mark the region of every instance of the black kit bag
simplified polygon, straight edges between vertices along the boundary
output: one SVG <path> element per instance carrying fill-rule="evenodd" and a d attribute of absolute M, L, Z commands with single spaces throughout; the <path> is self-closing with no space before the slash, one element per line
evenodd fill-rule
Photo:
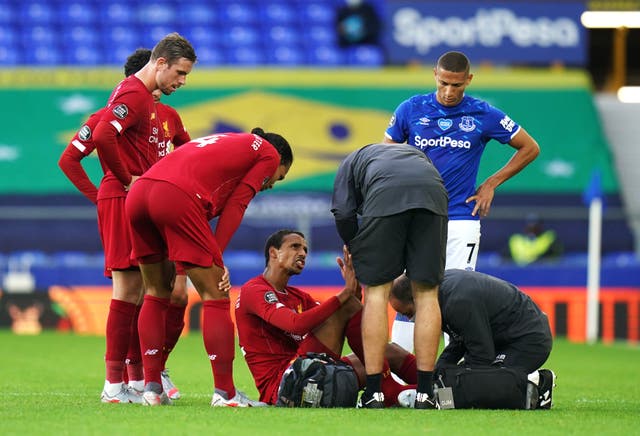
<path fill-rule="evenodd" d="M 323 353 L 308 353 L 303 357 L 298 357 L 284 373 L 279 388 L 277 407 L 320 407 L 325 408 L 348 407 L 355 407 L 359 388 L 357 377 L 353 368 L 342 361 L 338 361 Z"/>
<path fill-rule="evenodd" d="M 439 392 L 441 388 L 451 388 L 453 396 L 453 403 L 447 408 L 466 409 L 470 408 L 487 409 L 525 409 L 532 408 L 527 399 L 532 394 L 528 392 L 528 382 L 527 375 L 524 371 L 517 368 L 512 368 L 493 366 L 480 366 L 470 367 L 453 365 L 436 368 L 435 385 Z"/>

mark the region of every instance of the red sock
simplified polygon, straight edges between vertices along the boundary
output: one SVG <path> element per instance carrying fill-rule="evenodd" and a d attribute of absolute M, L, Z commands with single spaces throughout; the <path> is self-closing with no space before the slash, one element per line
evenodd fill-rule
<path fill-rule="evenodd" d="M 145 295 L 141 310 L 139 316 L 138 328 L 140 341 L 140 349 L 142 353 L 142 359 L 145 383 L 154 382 L 161 384 L 162 358 L 162 351 L 165 340 L 166 313 L 169 305 L 169 298 L 160 298 L 149 295 Z"/>
<path fill-rule="evenodd" d="M 235 349 L 235 339 L 234 326 L 230 314 L 230 301 L 228 300 L 208 300 L 203 302 L 203 313 L 202 330 L 204 345 L 210 360 L 214 378 L 214 384 L 215 388 L 226 392 L 229 399 L 236 395 L 233 379 L 233 364 Z"/>
<path fill-rule="evenodd" d="M 417 368 L 415 355 L 411 354 L 408 354 L 396 375 L 409 384 L 417 384 Z"/>
<path fill-rule="evenodd" d="M 142 362 L 141 358 L 140 345 L 138 330 L 138 322 L 141 305 L 136 307 L 136 312 L 132 324 L 130 340 L 126 360 L 126 374 L 125 379 L 133 381 L 143 380 L 144 378 Z"/>
<path fill-rule="evenodd" d="M 362 362 L 364 362 L 364 353 L 362 339 L 361 323 L 362 319 L 362 309 L 355 314 L 351 318 L 347 324 L 345 328 L 345 335 L 347 339 L 349 345 L 351 349 Z"/>
<path fill-rule="evenodd" d="M 350 347 L 363 364 L 365 363 L 362 336 L 361 322 L 362 318 L 362 309 L 353 315 L 345 328 L 345 335 Z M 385 358 L 382 371 L 384 375 L 390 373 L 390 368 L 387 360 Z"/>
<path fill-rule="evenodd" d="M 416 389 L 417 385 L 403 385 L 394 380 L 390 373 L 383 373 L 382 386 L 382 391 L 384 395 L 385 399 L 385 407 L 390 407 L 396 405 L 398 398 L 398 394 L 403 391 L 407 389 Z"/>
<path fill-rule="evenodd" d="M 110 305 L 106 327 L 106 351 L 105 355 L 106 371 L 106 379 L 111 383 L 123 382 L 123 377 L 124 363 L 128 347 L 131 331 L 131 325 L 136 309 L 135 304 L 125 302 L 120 300 L 112 299 Z"/>
<path fill-rule="evenodd" d="M 166 335 L 163 353 L 163 369 L 170 354 L 178 340 L 181 334 L 185 324 L 184 321 L 184 317 L 186 306 L 182 306 L 170 304 L 166 316 Z"/>

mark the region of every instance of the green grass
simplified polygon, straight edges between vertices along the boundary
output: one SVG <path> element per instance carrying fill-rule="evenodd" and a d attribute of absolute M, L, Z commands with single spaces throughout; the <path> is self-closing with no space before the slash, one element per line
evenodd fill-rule
<path fill-rule="evenodd" d="M 547 411 L 498 411 L 476 410 L 419 411 L 405 409 L 369 410 L 341 409 L 288 409 L 266 408 L 244 409 L 212 409 L 209 405 L 212 388 L 212 376 L 199 333 L 181 339 L 169 361 L 172 377 L 183 393 L 183 399 L 176 401 L 174 407 L 145 408 L 138 405 L 100 404 L 99 398 L 104 376 L 103 362 L 104 338 L 47 333 L 37 336 L 16 336 L 7 331 L 0 331 L 0 435 L 64 434 L 81 435 L 109 435 L 132 434 L 174 435 L 221 434 L 239 435 L 340 434 L 354 435 L 435 434 L 441 435 L 480 434 L 503 435 L 592 434 L 637 435 L 640 424 L 640 348 L 621 343 L 613 345 L 583 345 L 557 340 L 547 366 L 558 374 L 553 410 Z M 235 376 L 237 386 L 255 398 L 256 391 L 241 353 L 236 353 Z"/>

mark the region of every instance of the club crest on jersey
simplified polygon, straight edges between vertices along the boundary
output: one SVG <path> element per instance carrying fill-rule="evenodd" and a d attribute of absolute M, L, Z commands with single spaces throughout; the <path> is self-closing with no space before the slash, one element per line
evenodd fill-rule
<path fill-rule="evenodd" d="M 92 134 L 91 128 L 87 125 L 83 125 L 81 129 L 79 130 L 78 134 L 78 138 L 83 141 L 87 141 L 91 138 Z"/>
<path fill-rule="evenodd" d="M 128 114 L 128 109 L 126 105 L 124 104 L 120 104 L 113 108 L 112 112 L 116 118 L 120 119 L 124 119 Z"/>
<path fill-rule="evenodd" d="M 274 304 L 278 302 L 278 299 L 274 291 L 269 291 L 265 293 L 264 296 L 265 301 L 269 304 Z"/>
<path fill-rule="evenodd" d="M 438 125 L 441 129 L 445 131 L 450 128 L 453 124 L 453 121 L 449 119 L 439 119 L 438 121 Z"/>
<path fill-rule="evenodd" d="M 459 124 L 459 128 L 465 132 L 469 132 L 473 131 L 476 127 L 474 118 L 470 116 L 463 116 L 460 123 Z"/>
<path fill-rule="evenodd" d="M 418 124 L 425 126 L 428 126 L 431 120 L 430 119 L 426 117 L 423 117 L 419 119 Z"/>

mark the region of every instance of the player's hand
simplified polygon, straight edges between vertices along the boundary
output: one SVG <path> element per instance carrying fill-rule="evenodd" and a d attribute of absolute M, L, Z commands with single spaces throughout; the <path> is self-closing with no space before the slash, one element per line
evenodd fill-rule
<path fill-rule="evenodd" d="M 228 293 L 230 291 L 231 287 L 230 278 L 230 274 L 228 269 L 225 265 L 224 270 L 224 272 L 222 276 L 221 280 L 218 285 L 218 289 L 222 292 Z"/>
<path fill-rule="evenodd" d="M 487 184 L 483 183 L 477 188 L 476 194 L 466 199 L 466 203 L 470 202 L 475 201 L 475 205 L 471 215 L 474 216 L 479 213 L 483 217 L 488 216 L 494 196 L 494 188 Z"/>
<path fill-rule="evenodd" d="M 341 270 L 342 276 L 345 282 L 345 289 L 351 292 L 356 299 L 361 300 L 362 296 L 362 288 L 356 277 L 352 261 L 352 256 L 345 244 L 343 247 L 343 258 L 337 257 L 336 261 Z"/>
<path fill-rule="evenodd" d="M 134 182 L 141 176 L 138 176 L 132 175 L 131 182 L 130 181 L 129 185 L 125 186 L 125 191 L 129 191 Z"/>

